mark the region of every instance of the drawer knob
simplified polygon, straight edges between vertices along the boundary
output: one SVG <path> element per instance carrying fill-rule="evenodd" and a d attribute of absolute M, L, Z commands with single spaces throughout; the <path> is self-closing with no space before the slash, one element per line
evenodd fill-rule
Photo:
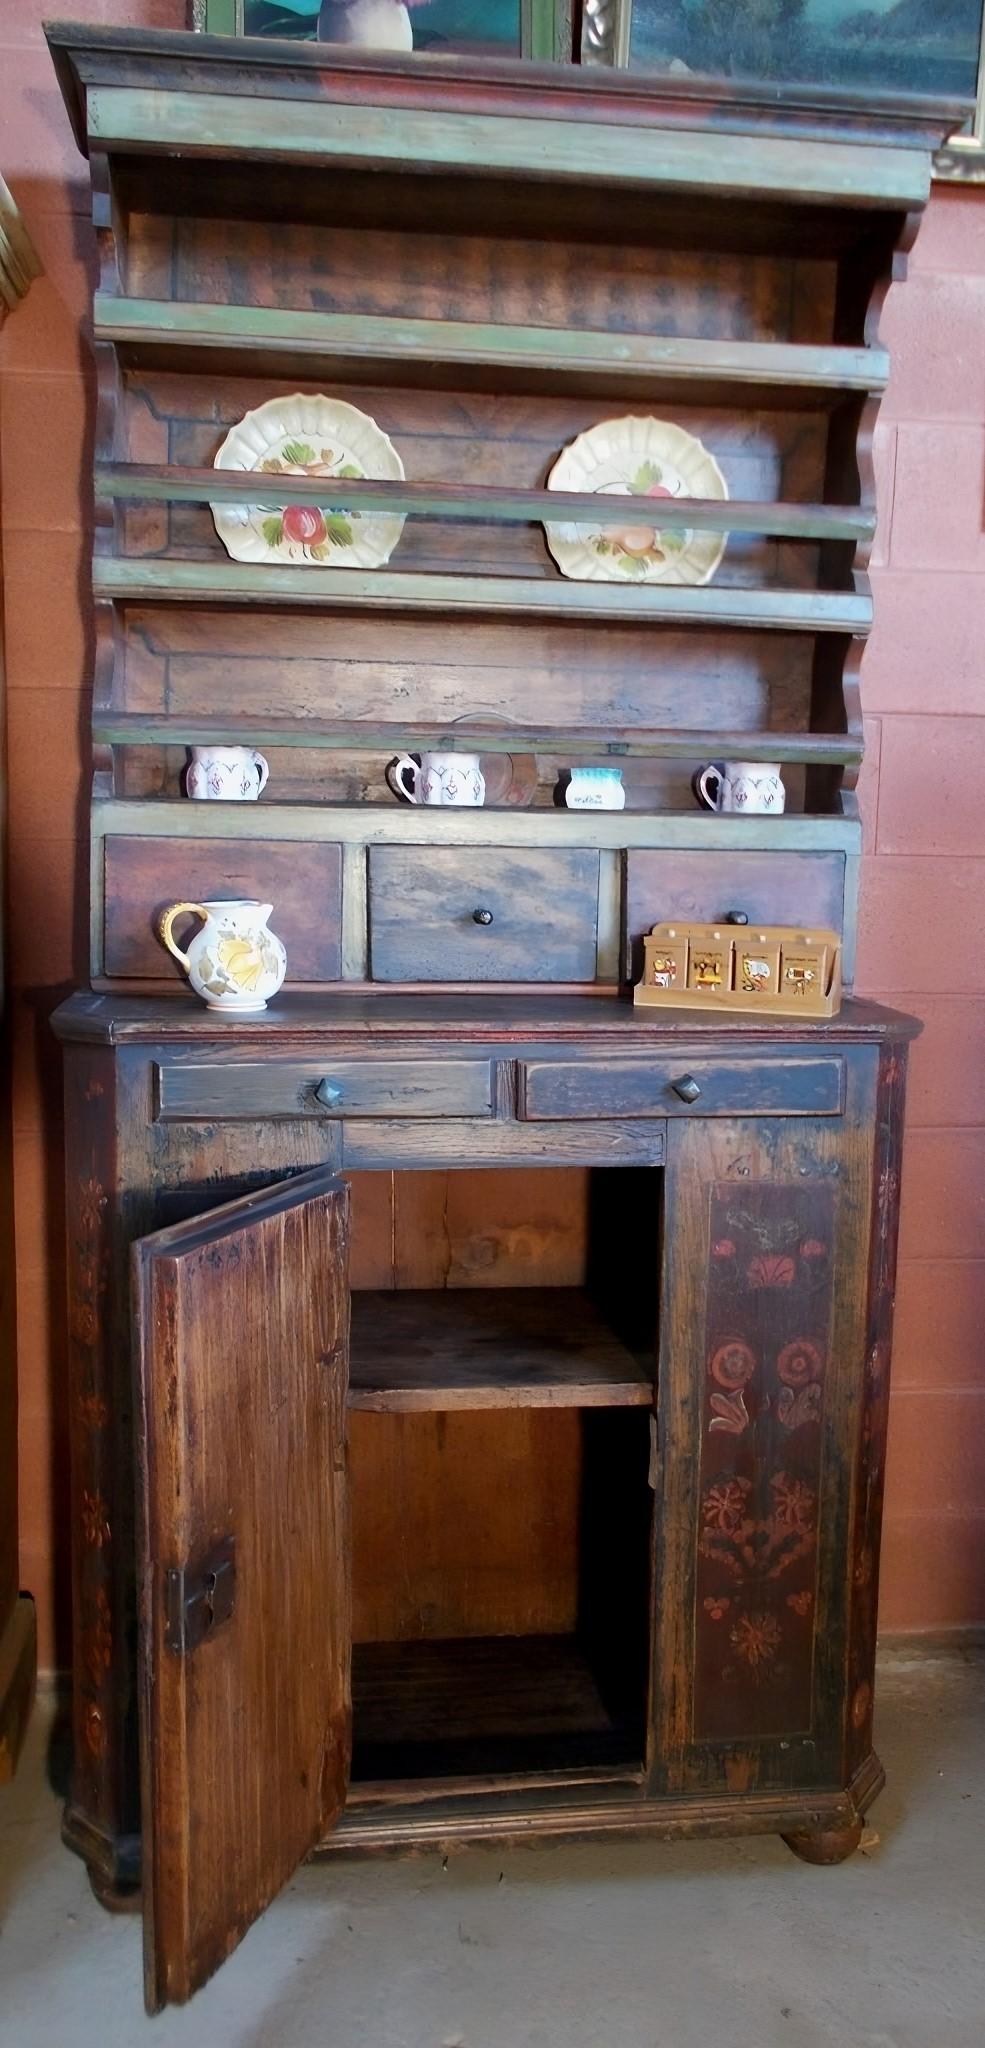
<path fill-rule="evenodd" d="M 493 923 L 493 912 L 487 908 L 477 907 L 472 911 L 472 919 L 477 925 L 487 927 Z"/>
<path fill-rule="evenodd" d="M 316 1098 L 325 1108 L 333 1108 L 341 1102 L 343 1094 L 341 1086 L 324 1077 L 318 1084 L 314 1092 Z"/>
<path fill-rule="evenodd" d="M 692 1075 L 687 1074 L 672 1083 L 673 1090 L 680 1099 L 687 1103 L 692 1103 L 699 1098 L 701 1090 L 699 1085 Z"/>

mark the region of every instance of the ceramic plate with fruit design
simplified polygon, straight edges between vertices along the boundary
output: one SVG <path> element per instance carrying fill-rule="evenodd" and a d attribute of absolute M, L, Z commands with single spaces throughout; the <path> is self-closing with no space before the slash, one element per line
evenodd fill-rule
<path fill-rule="evenodd" d="M 671 497 L 728 499 L 728 488 L 716 461 L 698 439 L 675 424 L 648 417 L 627 417 L 600 422 L 576 438 L 562 453 L 548 477 L 548 489 L 599 493 L 616 498 L 629 495 L 654 499 L 654 524 L 642 523 L 635 514 L 631 522 L 591 525 L 554 522 L 545 526 L 548 545 L 564 576 L 577 580 L 605 580 L 698 585 L 710 581 L 720 562 L 728 536 L 714 531 L 659 528 L 659 501 Z"/>
<path fill-rule="evenodd" d="M 215 468 L 255 471 L 260 475 L 325 477 L 326 494 L 322 505 L 217 504 L 212 507 L 217 532 L 234 560 L 279 563 L 296 566 L 372 568 L 388 562 L 403 528 L 403 515 L 382 512 L 358 513 L 333 500 L 330 480 L 342 478 L 402 480 L 405 472 L 398 452 L 373 419 L 349 403 L 324 396 L 297 394 L 269 401 L 248 414 L 232 428 L 215 457 Z"/>

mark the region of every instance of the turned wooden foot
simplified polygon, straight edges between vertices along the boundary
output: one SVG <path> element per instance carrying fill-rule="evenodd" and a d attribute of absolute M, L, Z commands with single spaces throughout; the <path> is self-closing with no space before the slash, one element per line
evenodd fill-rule
<path fill-rule="evenodd" d="M 806 1863 L 824 1866 L 838 1864 L 850 1857 L 858 1847 L 862 1837 L 862 1821 L 839 1828 L 806 1829 L 784 1834 L 781 1838 L 794 1854 Z"/>
<path fill-rule="evenodd" d="M 110 1879 L 92 1865 L 87 1865 L 87 1873 L 93 1894 L 100 1905 L 109 1912 L 117 1914 L 139 1912 L 142 1907 L 142 1893 L 139 1885 L 124 1885 Z"/>

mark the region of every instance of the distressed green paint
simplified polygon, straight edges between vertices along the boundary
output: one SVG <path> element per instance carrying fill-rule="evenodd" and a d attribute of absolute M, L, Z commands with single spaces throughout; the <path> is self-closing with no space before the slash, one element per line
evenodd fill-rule
<path fill-rule="evenodd" d="M 860 592 L 839 593 L 718 586 L 687 587 L 578 582 L 557 577 L 535 578 L 282 567 L 278 565 L 98 556 L 93 563 L 93 587 L 96 597 L 179 601 L 187 597 L 246 605 L 299 604 L 330 609 L 380 609 L 490 615 L 532 615 L 573 620 L 620 620 L 730 625 L 812 632 L 866 633 L 872 619 L 871 598 Z"/>
<path fill-rule="evenodd" d="M 906 207 L 925 203 L 929 189 L 930 160 L 922 151 L 772 136 L 610 125 L 606 123 L 348 104 L 343 102 L 198 92 L 96 86 L 87 91 L 88 135 L 96 148 L 209 155 L 242 155 L 258 160 L 331 164 L 356 170 L 413 162 L 417 170 L 484 172 L 625 188 L 721 191 L 725 167 L 731 200 L 764 195 L 804 202 Z"/>
<path fill-rule="evenodd" d="M 95 464 L 96 496 L 129 501 L 254 504 L 259 495 L 271 507 L 306 502 L 356 512 L 397 512 L 433 519 L 510 523 L 587 518 L 597 525 L 600 500 L 590 492 L 557 492 L 360 480 L 264 475 L 260 484 L 253 472 L 169 469 L 161 465 Z M 660 528 L 743 532 L 787 538 L 860 540 L 873 537 L 875 512 L 857 507 L 688 499 L 660 501 Z M 652 498 L 628 495 L 619 499 L 619 519 L 639 518 L 652 525 L 656 510 Z"/>
<path fill-rule="evenodd" d="M 397 804 L 272 803 L 266 800 L 258 804 L 198 803 L 191 821 L 195 838 L 325 841 L 357 846 L 381 843 L 461 845 L 571 846 L 588 845 L 604 849 L 632 848 L 795 852 L 844 852 L 848 858 L 858 857 L 862 831 L 856 819 L 788 813 L 777 817 L 737 817 L 709 813 L 581 812 L 543 808 L 516 810 L 437 808 Z M 189 805 L 187 799 L 116 799 L 98 800 L 93 807 L 93 830 L 97 841 L 112 834 L 182 838 L 189 832 Z"/>
<path fill-rule="evenodd" d="M 420 319 L 124 298 L 97 292 L 93 316 L 97 339 L 228 349 L 231 344 L 261 354 L 288 351 L 329 364 L 334 360 L 484 366 L 565 375 L 625 377 L 628 384 L 645 377 L 684 384 L 710 382 L 809 392 L 882 391 L 888 381 L 889 357 L 885 349 L 693 338 Z"/>
<path fill-rule="evenodd" d="M 858 764 L 862 758 L 862 740 L 839 734 L 705 730 L 600 732 L 596 729 L 543 725 L 485 730 L 479 720 L 472 725 L 419 720 L 411 727 L 394 722 L 381 723 L 305 719 L 279 720 L 266 724 L 261 717 L 244 717 L 233 709 L 227 718 L 111 712 L 94 712 L 93 739 L 102 744 L 161 745 L 233 744 L 247 739 L 251 745 L 326 748 L 391 754 L 422 745 L 452 751 L 515 752 L 520 749 L 598 759 L 655 758 L 691 760 L 713 757 L 829 765 Z"/>

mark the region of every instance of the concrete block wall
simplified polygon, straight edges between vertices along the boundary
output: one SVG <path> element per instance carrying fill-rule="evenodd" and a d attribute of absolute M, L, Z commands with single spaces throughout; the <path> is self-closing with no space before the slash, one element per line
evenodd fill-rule
<path fill-rule="evenodd" d="M 886 1627 L 915 1630 L 985 1621 L 985 843 L 981 778 L 985 757 L 985 195 L 938 188 L 921 229 L 906 284 L 890 293 L 883 327 L 895 364 L 878 443 L 883 511 L 874 566 L 878 623 L 862 674 L 869 743 L 863 790 L 866 839 L 860 989 L 918 1012 L 926 1026 L 915 1052 L 906 1164 L 882 1612 Z M 66 1661 L 67 1533 L 67 1393 L 65 1367 L 59 1062 L 43 1022 L 62 993 L 85 976 L 85 743 L 91 658 L 86 626 L 88 305 L 93 258 L 85 168 L 73 145 L 41 34 L 42 0 L 0 5 L 3 168 L 46 269 L 0 339 L 0 437 L 10 773 L 10 943 L 15 1066 L 14 1120 L 22 1498 L 22 1581 L 38 1597 L 42 1667 Z M 186 0 L 71 0 L 75 17 L 134 25 L 183 26 Z"/>

